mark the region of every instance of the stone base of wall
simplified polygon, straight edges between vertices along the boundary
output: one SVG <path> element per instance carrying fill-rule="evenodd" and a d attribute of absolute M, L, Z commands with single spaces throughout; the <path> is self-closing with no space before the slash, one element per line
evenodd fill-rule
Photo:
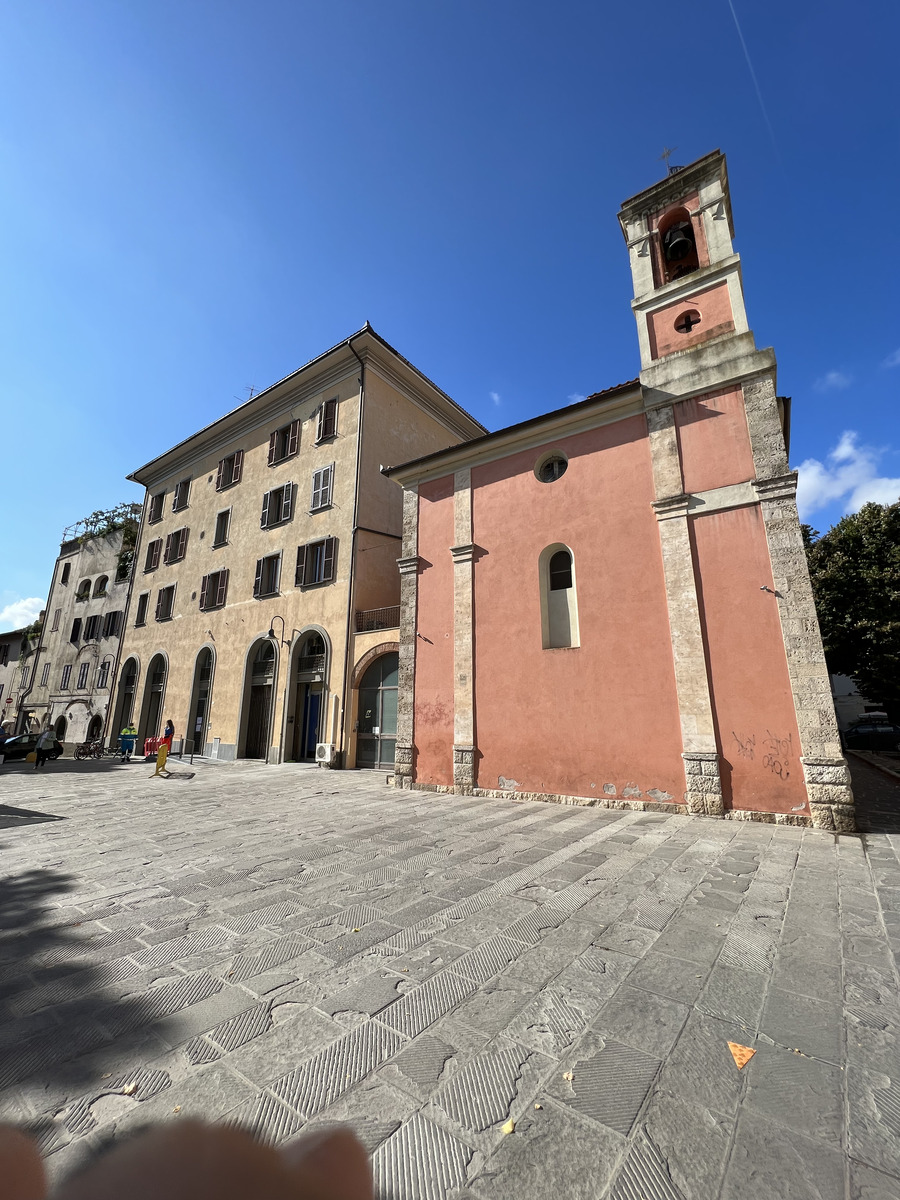
<path fill-rule="evenodd" d="M 716 813 L 707 809 L 694 811 L 684 804 L 602 797 L 587 797 L 472 787 L 462 790 L 447 785 L 420 783 L 407 776 L 398 778 L 396 774 L 387 781 L 401 789 L 440 794 L 454 794 L 499 799 L 508 799 L 574 806 L 662 813 L 672 815 L 689 815 L 710 816 L 720 820 L 749 821 L 795 827 L 811 827 L 816 823 L 805 815 L 790 813 L 776 813 L 733 809 Z M 855 832 L 855 827 L 839 832 Z"/>
<path fill-rule="evenodd" d="M 692 814 L 723 817 L 725 812 L 718 754 L 714 752 L 704 752 L 692 751 L 681 754 L 685 765 L 686 787 L 685 799 L 688 811 Z"/>
<path fill-rule="evenodd" d="M 471 745 L 455 745 L 453 747 L 453 774 L 454 782 L 453 789 L 455 793 L 465 795 L 473 793 L 475 778 L 475 747 Z"/>
<path fill-rule="evenodd" d="M 851 833 L 856 831 L 855 810 L 848 766 L 843 758 L 813 758 L 804 756 L 800 758 L 803 766 L 812 821 L 815 827 L 839 833 Z"/>

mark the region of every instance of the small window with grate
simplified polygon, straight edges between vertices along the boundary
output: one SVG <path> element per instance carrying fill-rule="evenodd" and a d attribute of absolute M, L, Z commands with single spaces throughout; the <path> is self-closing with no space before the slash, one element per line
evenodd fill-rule
<path fill-rule="evenodd" d="M 566 472 L 568 465 L 568 459 L 558 451 L 540 458 L 534 468 L 534 474 L 541 482 L 548 483 L 556 481 Z"/>

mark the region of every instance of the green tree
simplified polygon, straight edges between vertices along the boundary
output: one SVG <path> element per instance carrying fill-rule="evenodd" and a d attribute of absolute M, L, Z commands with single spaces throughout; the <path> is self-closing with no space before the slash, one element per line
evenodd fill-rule
<path fill-rule="evenodd" d="M 846 516 L 821 537 L 809 526 L 803 526 L 804 540 L 829 671 L 852 677 L 863 695 L 875 702 L 884 703 L 894 716 L 900 709 L 900 503 L 886 505 L 867 503 L 857 513 Z"/>

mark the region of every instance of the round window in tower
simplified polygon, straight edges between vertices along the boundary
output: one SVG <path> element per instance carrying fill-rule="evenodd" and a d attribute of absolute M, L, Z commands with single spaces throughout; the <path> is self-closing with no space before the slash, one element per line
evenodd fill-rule
<path fill-rule="evenodd" d="M 702 319 L 698 310 L 686 310 L 680 314 L 676 319 L 674 325 L 675 330 L 682 334 L 690 334 L 694 328 L 700 324 Z"/>
<path fill-rule="evenodd" d="M 536 464 L 534 470 L 535 475 L 540 482 L 548 483 L 556 481 L 564 474 L 568 466 L 568 459 L 558 451 L 541 457 Z"/>

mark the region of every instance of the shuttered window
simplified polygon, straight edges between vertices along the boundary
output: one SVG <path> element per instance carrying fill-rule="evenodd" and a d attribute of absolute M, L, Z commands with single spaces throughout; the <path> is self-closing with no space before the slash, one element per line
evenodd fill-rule
<path fill-rule="evenodd" d="M 122 613 L 118 611 L 107 613 L 104 618 L 102 637 L 106 637 L 117 636 L 120 629 Z"/>
<path fill-rule="evenodd" d="M 330 537 L 298 547 L 295 580 L 296 587 L 305 587 L 333 581 L 335 570 L 337 539 Z"/>
<path fill-rule="evenodd" d="M 68 583 L 71 571 L 71 563 L 66 563 L 63 567 L 61 578 L 61 583 L 66 586 Z"/>
<path fill-rule="evenodd" d="M 79 664 L 79 669 L 76 688 L 79 689 L 85 689 L 87 685 L 88 676 L 90 664 L 87 662 Z"/>
<path fill-rule="evenodd" d="M 51 666 L 52 665 L 48 663 L 44 665 L 41 678 L 41 686 L 47 686 L 49 679 L 49 675 Z"/>
<path fill-rule="evenodd" d="M 175 487 L 173 499 L 172 509 L 175 513 L 188 506 L 190 487 L 191 480 L 187 479 L 179 482 Z"/>
<path fill-rule="evenodd" d="M 101 623 L 101 617 L 99 614 L 88 617 L 85 624 L 84 641 L 95 641 L 99 639 Z"/>
<path fill-rule="evenodd" d="M 268 528 L 289 521 L 293 514 L 293 502 L 294 486 L 291 482 L 264 494 L 260 524 L 262 528 Z"/>
<path fill-rule="evenodd" d="M 148 523 L 153 523 L 157 522 L 162 518 L 165 495 L 164 491 L 151 496 L 148 513 Z"/>
<path fill-rule="evenodd" d="M 213 543 L 213 548 L 218 547 L 227 543 L 229 532 L 231 509 L 222 511 L 217 514 Z"/>
<path fill-rule="evenodd" d="M 61 613 L 61 609 L 56 609 L 54 612 L 52 627 L 51 628 L 51 632 L 54 632 L 58 630 L 60 621 Z"/>
<path fill-rule="evenodd" d="M 110 664 L 107 660 L 100 665 L 97 677 L 97 687 L 100 689 L 105 689 L 108 687 Z"/>
<path fill-rule="evenodd" d="M 169 534 L 166 539 L 164 561 L 167 565 L 181 560 L 185 557 L 189 531 L 186 526 Z"/>
<path fill-rule="evenodd" d="M 334 462 L 326 467 L 320 469 L 313 472 L 310 511 L 316 511 L 330 506 L 332 502 L 332 485 L 334 470 Z"/>
<path fill-rule="evenodd" d="M 76 618 L 73 622 L 70 637 L 70 642 L 76 643 L 80 640 L 82 623 L 82 618 Z"/>
<path fill-rule="evenodd" d="M 319 410 L 316 442 L 320 443 L 334 437 L 336 433 L 337 410 L 338 400 L 336 398 L 325 401 Z"/>
<path fill-rule="evenodd" d="M 135 621 L 135 626 L 141 626 L 145 625 L 149 598 L 149 593 L 146 592 L 139 595 L 138 600 Z"/>
<path fill-rule="evenodd" d="M 61 690 L 68 690 L 70 683 L 71 672 L 72 668 L 71 665 L 65 665 L 62 671 L 60 686 Z"/>
<path fill-rule="evenodd" d="M 159 565 L 162 546 L 162 538 L 148 542 L 144 569 L 145 573 L 156 569 Z"/>
<path fill-rule="evenodd" d="M 158 594 L 155 617 L 156 621 L 162 621 L 170 619 L 173 615 L 175 589 L 175 585 L 171 585 L 159 590 Z"/>
<path fill-rule="evenodd" d="M 268 465 L 274 465 L 296 455 L 299 449 L 300 423 L 299 419 L 274 431 L 270 436 L 268 456 Z"/>
<path fill-rule="evenodd" d="M 280 574 L 280 554 L 265 557 L 257 561 L 254 585 L 254 597 L 259 598 L 277 594 Z"/>
<path fill-rule="evenodd" d="M 227 568 L 202 577 L 199 606 L 202 611 L 213 609 L 223 606 L 226 601 L 228 577 L 229 573 Z"/>
<path fill-rule="evenodd" d="M 243 450 L 238 450 L 233 454 L 222 459 L 218 465 L 215 489 L 219 491 L 239 482 L 241 478 L 244 454 Z"/>

